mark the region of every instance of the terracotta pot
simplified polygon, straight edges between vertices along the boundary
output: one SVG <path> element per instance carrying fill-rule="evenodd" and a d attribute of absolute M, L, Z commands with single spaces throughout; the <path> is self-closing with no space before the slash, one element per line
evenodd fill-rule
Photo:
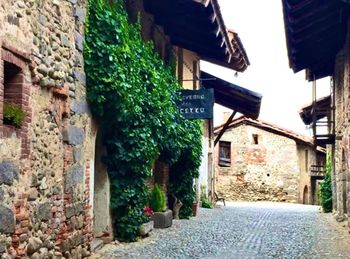
<path fill-rule="evenodd" d="M 198 215 L 199 211 L 199 203 L 198 202 L 194 202 L 192 205 L 192 213 L 194 217 Z"/>

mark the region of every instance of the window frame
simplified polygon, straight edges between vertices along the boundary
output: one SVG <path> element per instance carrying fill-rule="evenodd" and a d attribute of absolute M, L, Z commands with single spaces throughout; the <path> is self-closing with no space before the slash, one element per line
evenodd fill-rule
<path fill-rule="evenodd" d="M 231 142 L 229 141 L 219 141 L 219 150 L 218 161 L 218 165 L 221 167 L 231 167 L 232 157 L 231 146 Z M 226 155 L 223 156 L 224 153 L 222 151 L 223 149 L 227 149 L 225 150 Z"/>

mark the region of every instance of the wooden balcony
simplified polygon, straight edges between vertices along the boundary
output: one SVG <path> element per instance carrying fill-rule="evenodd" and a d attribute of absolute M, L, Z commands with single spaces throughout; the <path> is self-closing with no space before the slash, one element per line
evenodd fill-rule
<path fill-rule="evenodd" d="M 312 178 L 323 179 L 325 176 L 326 171 L 326 167 L 323 165 L 311 165 L 310 168 L 310 175 Z"/>

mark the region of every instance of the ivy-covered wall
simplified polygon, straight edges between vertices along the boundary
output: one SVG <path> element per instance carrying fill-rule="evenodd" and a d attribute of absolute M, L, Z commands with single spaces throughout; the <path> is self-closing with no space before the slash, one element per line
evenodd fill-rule
<path fill-rule="evenodd" d="M 85 69 L 87 77 L 87 83 L 88 99 L 92 112 L 97 119 L 103 131 L 103 141 L 108 153 L 104 158 L 111 184 L 111 206 L 115 236 L 122 240 L 135 241 L 140 225 L 144 222 L 143 209 L 148 202 L 148 190 L 146 186 L 146 181 L 151 175 L 151 168 L 157 158 L 171 165 L 170 176 L 170 191 L 178 197 L 184 204 L 180 214 L 184 219 L 192 215 L 191 207 L 195 197 L 192 187 L 194 178 L 198 176 L 198 168 L 200 164 L 201 148 L 201 129 L 199 121 L 186 120 L 178 113 L 175 102 L 178 97 L 177 93 L 180 87 L 174 75 L 174 71 L 169 64 L 165 64 L 155 52 L 152 42 L 144 42 L 141 36 L 141 28 L 140 23 L 130 23 L 123 1 L 117 0 L 113 2 L 104 0 L 90 0 L 86 31 L 85 54 Z"/>

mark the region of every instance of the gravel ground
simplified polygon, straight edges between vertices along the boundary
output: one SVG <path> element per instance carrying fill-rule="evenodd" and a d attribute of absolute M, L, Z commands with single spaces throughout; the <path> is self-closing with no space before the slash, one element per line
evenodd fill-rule
<path fill-rule="evenodd" d="M 167 229 L 157 229 L 153 231 L 151 236 L 134 243 L 119 243 L 115 245 L 107 245 L 91 257 L 93 258 L 233 258 L 237 259 L 250 258 L 323 258 L 331 259 L 342 258 L 350 258 L 350 237 L 348 229 L 335 222 L 332 215 L 318 212 L 320 207 L 294 204 L 257 202 L 259 203 L 246 203 L 238 202 L 229 204 L 225 207 L 213 209 L 201 209 L 199 216 L 188 220 L 174 221 L 173 226 Z"/>

